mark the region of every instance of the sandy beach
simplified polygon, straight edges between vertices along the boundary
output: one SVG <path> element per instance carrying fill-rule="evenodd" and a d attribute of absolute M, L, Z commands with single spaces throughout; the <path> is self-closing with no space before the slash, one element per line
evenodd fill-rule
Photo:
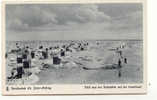
<path fill-rule="evenodd" d="M 123 65 L 123 67 L 121 71 L 122 75 L 122 77 L 118 77 L 118 70 L 116 69 L 104 69 L 107 65 L 116 64 L 118 60 L 117 54 L 114 51 L 108 50 L 114 48 L 119 44 L 114 41 L 103 41 L 98 45 L 91 43 L 87 50 L 81 51 L 82 52 L 77 52 L 75 51 L 62 58 L 62 63 L 59 65 L 53 65 L 52 60 L 53 59 L 42 60 L 38 60 L 36 59 L 32 60 L 33 64 L 34 67 L 30 68 L 29 71 L 33 73 L 32 74 L 28 79 L 23 78 L 23 83 L 21 83 L 18 81 L 13 83 L 21 84 L 39 84 L 37 85 L 46 84 L 93 84 L 97 83 L 102 84 L 108 84 L 115 83 L 113 84 L 120 83 L 141 83 L 143 79 L 142 70 L 143 70 L 142 59 L 142 42 L 140 41 L 128 41 L 126 42 L 127 46 L 125 50 L 123 50 L 123 55 L 128 58 L 128 63 Z M 7 65 L 11 64 L 11 63 L 8 59 L 7 61 Z M 91 68 L 92 70 L 83 69 L 85 68 Z M 44 65 L 41 64 L 44 63 Z"/>

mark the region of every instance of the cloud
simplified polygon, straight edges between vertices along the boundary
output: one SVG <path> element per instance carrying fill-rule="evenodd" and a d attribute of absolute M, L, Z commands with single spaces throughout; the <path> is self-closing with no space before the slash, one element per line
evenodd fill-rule
<path fill-rule="evenodd" d="M 20 20 L 16 18 L 15 19 L 8 22 L 7 25 L 10 29 L 22 31 L 26 31 L 28 28 L 29 30 L 28 25 L 29 24 L 25 24 Z"/>
<path fill-rule="evenodd" d="M 112 20 L 112 24 L 110 28 L 110 30 L 118 33 L 123 33 L 121 32 L 126 33 L 138 33 L 138 32 L 142 33 L 143 27 L 142 29 L 143 23 L 143 19 L 142 15 L 143 17 L 142 11 L 137 11 L 133 12 L 121 17 L 118 17 Z"/>
<path fill-rule="evenodd" d="M 142 3 L 117 3 L 119 4 L 115 3 L 109 3 L 105 5 L 103 4 L 99 4 L 99 10 L 105 13 L 106 15 L 107 13 L 110 17 L 114 18 L 126 16 L 128 13 L 132 13 L 137 11 L 141 11 L 142 9 Z"/>
<path fill-rule="evenodd" d="M 99 11 L 97 5 L 75 5 L 66 6 L 62 5 L 55 7 L 51 7 L 50 5 L 46 6 L 30 5 L 22 5 L 10 6 L 11 5 L 7 6 L 6 14 L 7 20 L 7 28 L 10 29 L 18 31 L 29 29 L 29 30 L 36 29 L 39 27 L 46 26 L 46 25 L 49 26 L 53 27 L 57 25 L 65 25 L 71 23 L 76 23 L 76 24 L 93 22 L 94 23 L 106 22 L 110 20 L 110 17 Z M 15 23 L 15 21 L 16 21 L 20 22 L 20 26 L 18 25 L 19 23 Z"/>
<path fill-rule="evenodd" d="M 80 6 L 77 10 L 76 8 L 76 16 L 80 21 L 85 22 L 98 22 L 101 23 L 99 22 L 109 21 L 110 19 L 110 17 L 106 15 L 102 12 L 98 10 L 98 6 L 94 5 L 86 6 L 88 5 L 82 5 L 84 6 Z"/>
<path fill-rule="evenodd" d="M 40 7 L 36 6 L 28 6 L 22 5 L 14 6 L 12 5 L 11 7 L 7 7 L 6 13 L 6 17 L 7 21 L 6 19 L 7 28 L 9 29 L 23 31 L 21 30 L 27 31 L 25 30 L 31 28 L 44 25 L 50 23 L 57 23 L 57 20 L 55 20 L 56 15 L 54 13 L 50 13 L 44 10 L 40 9 Z"/>
<path fill-rule="evenodd" d="M 134 38 L 138 38 L 141 36 L 142 32 L 142 12 L 141 5 L 137 4 L 82 4 L 29 4 L 21 4 L 9 5 L 9 3 L 6 7 L 6 28 L 7 36 L 14 36 L 12 35 L 18 36 L 14 38 L 23 39 L 24 36 L 25 38 L 30 39 L 36 38 L 37 34 L 39 40 L 42 36 L 44 39 L 48 39 L 45 37 L 48 37 L 54 39 L 59 39 L 59 37 L 65 38 L 69 39 L 69 38 L 73 39 L 79 37 L 80 39 L 83 35 L 84 38 L 98 38 L 96 39 L 103 38 L 120 38 L 118 37 L 128 38 L 132 37 Z"/>

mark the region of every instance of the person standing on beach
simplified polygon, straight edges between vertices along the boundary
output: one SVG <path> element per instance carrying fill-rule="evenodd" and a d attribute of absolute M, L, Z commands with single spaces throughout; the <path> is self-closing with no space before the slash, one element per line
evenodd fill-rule
<path fill-rule="evenodd" d="M 43 52 L 42 54 L 43 50 L 43 46 L 40 46 L 38 51 L 39 57 L 39 59 L 43 59 Z"/>
<path fill-rule="evenodd" d="M 62 47 L 60 54 L 61 57 L 64 57 L 65 56 L 65 52 Z"/>
<path fill-rule="evenodd" d="M 31 53 L 31 58 L 34 59 L 35 57 L 35 51 L 32 50 Z"/>
<path fill-rule="evenodd" d="M 48 59 L 49 51 L 47 47 L 45 50 L 45 59 Z"/>
<path fill-rule="evenodd" d="M 52 58 L 53 58 L 53 52 L 52 47 L 49 47 L 49 57 Z"/>
<path fill-rule="evenodd" d="M 16 43 L 16 50 L 17 52 L 20 48 L 18 43 Z"/>
<path fill-rule="evenodd" d="M 120 79 L 121 75 L 122 62 L 120 58 L 118 61 L 118 69 L 117 67 L 118 71 L 118 76 Z"/>
<path fill-rule="evenodd" d="M 127 58 L 124 58 L 124 63 L 127 64 Z"/>

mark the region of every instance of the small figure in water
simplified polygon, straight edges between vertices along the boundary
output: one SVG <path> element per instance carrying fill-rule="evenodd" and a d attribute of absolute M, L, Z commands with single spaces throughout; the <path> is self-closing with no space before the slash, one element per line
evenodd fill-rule
<path fill-rule="evenodd" d="M 121 77 L 121 73 L 122 63 L 120 58 L 118 61 L 118 77 Z"/>
<path fill-rule="evenodd" d="M 124 63 L 127 64 L 127 58 L 124 58 Z"/>
<path fill-rule="evenodd" d="M 118 68 L 119 68 L 123 67 L 121 65 L 121 59 L 119 59 L 118 62 Z"/>

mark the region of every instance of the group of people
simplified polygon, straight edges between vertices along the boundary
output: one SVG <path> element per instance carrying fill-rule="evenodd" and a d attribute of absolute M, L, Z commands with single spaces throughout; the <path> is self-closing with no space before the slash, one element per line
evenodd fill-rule
<path fill-rule="evenodd" d="M 126 48 L 125 47 L 125 45 L 123 44 L 121 45 L 119 45 L 121 46 L 116 48 L 116 52 L 118 55 L 119 57 L 118 62 L 117 66 L 118 64 L 117 70 L 118 68 L 118 77 L 121 77 L 121 72 L 122 74 L 121 69 L 123 67 L 123 63 L 126 64 L 128 63 L 126 62 L 128 62 L 126 57 L 124 57 L 122 49 Z"/>
<path fill-rule="evenodd" d="M 15 54 L 16 56 L 16 66 L 17 64 L 16 68 L 13 68 L 11 72 L 11 76 L 8 77 L 8 79 L 17 79 L 22 78 L 22 75 L 28 73 L 29 73 L 29 68 L 33 67 L 32 61 L 33 59 L 42 60 L 51 59 L 53 63 L 53 65 L 60 65 L 62 62 L 61 58 L 67 56 L 67 54 L 77 51 L 78 53 L 78 51 L 82 51 L 86 50 L 86 49 L 88 45 L 88 43 L 77 43 L 71 42 L 71 43 L 60 46 L 47 47 L 43 47 L 41 44 L 37 49 L 29 47 L 30 46 L 20 46 L 19 43 L 16 43 L 16 49 L 10 51 L 6 53 L 6 58 L 8 58 L 8 55 L 11 54 Z"/>
<path fill-rule="evenodd" d="M 17 66 L 11 70 L 11 76 L 8 77 L 8 79 L 17 79 L 22 78 L 23 74 L 30 73 L 29 68 L 32 68 L 33 66 L 33 62 L 32 64 L 33 59 L 35 59 L 43 61 L 47 59 L 53 60 L 52 61 L 54 66 L 55 65 L 60 65 L 62 62 L 62 58 L 63 58 L 69 55 L 66 55 L 73 52 L 80 52 L 88 49 L 89 43 L 87 42 L 81 42 L 75 43 L 77 42 L 72 42 L 68 44 L 64 44 L 60 46 L 56 46 L 44 47 L 41 45 L 37 48 L 32 48 L 28 46 L 20 46 L 19 43 L 16 43 L 16 49 L 14 50 L 12 50 L 6 53 L 6 57 L 7 59 L 8 55 L 12 53 L 16 55 L 16 64 Z M 127 57 L 126 59 L 123 55 L 122 49 L 126 46 L 123 45 L 117 48 L 116 49 L 116 53 L 119 55 L 119 59 L 117 63 L 118 75 L 120 78 L 121 76 L 121 69 L 123 66 L 123 61 L 126 65 L 127 63 Z M 99 45 L 98 42 L 97 45 Z"/>

